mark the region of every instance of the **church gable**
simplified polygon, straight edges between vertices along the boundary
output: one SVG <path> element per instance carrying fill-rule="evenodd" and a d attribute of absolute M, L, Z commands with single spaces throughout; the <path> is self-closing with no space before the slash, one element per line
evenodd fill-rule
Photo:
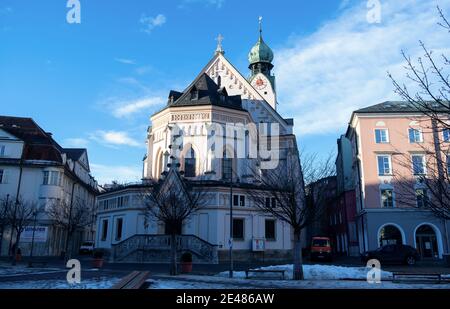
<path fill-rule="evenodd" d="M 243 108 L 249 112 L 255 122 L 279 123 L 282 132 L 286 133 L 290 131 L 289 126 L 286 122 L 268 103 L 258 92 L 226 58 L 221 54 L 217 54 L 202 71 L 222 87 L 225 88 L 230 95 L 241 95 Z"/>

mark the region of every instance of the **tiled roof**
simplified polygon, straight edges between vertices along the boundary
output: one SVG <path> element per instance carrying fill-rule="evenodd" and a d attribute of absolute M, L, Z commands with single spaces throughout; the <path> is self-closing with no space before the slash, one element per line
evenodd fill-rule
<path fill-rule="evenodd" d="M 420 109 L 416 106 L 406 101 L 387 101 L 382 103 L 381 103 L 360 109 L 355 111 L 355 113 L 403 113 L 407 112 L 412 113 L 419 113 L 424 111 Z M 430 109 L 436 111 L 449 112 L 450 108 L 450 104 L 449 106 L 447 102 L 447 107 L 441 105 L 435 102 L 429 102 Z"/>
<path fill-rule="evenodd" d="M 33 119 L 29 118 L 0 116 L 0 128 L 22 140 L 25 142 L 23 157 L 26 160 L 39 160 L 52 161 L 62 163 L 62 156 L 61 158 L 62 147 L 55 142 L 51 136 L 51 133 L 46 132 L 35 123 Z"/>
<path fill-rule="evenodd" d="M 169 107 L 184 106 L 209 105 L 213 105 L 242 110 L 242 103 L 240 95 L 229 96 L 225 88 L 221 88 L 205 73 L 199 75 L 193 83 L 182 93 L 174 91 L 170 91 L 168 105 Z"/>
<path fill-rule="evenodd" d="M 67 157 L 75 161 L 79 160 L 79 159 L 87 150 L 84 148 L 65 148 L 64 147 L 63 152 L 66 153 Z"/>

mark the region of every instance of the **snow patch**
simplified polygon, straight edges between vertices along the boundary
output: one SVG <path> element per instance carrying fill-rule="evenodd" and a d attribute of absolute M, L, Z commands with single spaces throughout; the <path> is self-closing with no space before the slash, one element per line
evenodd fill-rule
<path fill-rule="evenodd" d="M 363 280 L 367 280 L 367 272 L 371 269 L 366 267 L 348 267 L 329 265 L 303 265 L 303 268 L 305 280 L 340 280 L 344 279 Z M 261 270 L 284 270 L 287 278 L 293 278 L 293 264 L 288 264 L 286 265 L 277 265 L 257 268 Z M 261 277 L 280 278 L 280 274 L 262 273 L 250 273 L 249 276 L 256 278 Z M 381 276 L 384 280 L 392 277 L 392 272 L 381 271 Z M 245 278 L 245 271 L 237 271 L 233 273 L 235 278 Z M 228 270 L 217 275 L 221 277 L 228 277 Z"/>

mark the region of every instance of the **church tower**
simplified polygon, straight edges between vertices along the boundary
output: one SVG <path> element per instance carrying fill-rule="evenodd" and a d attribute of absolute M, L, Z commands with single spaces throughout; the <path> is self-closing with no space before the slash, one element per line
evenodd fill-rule
<path fill-rule="evenodd" d="M 271 49 L 264 41 L 262 35 L 262 16 L 259 19 L 259 38 L 257 42 L 250 51 L 248 57 L 249 63 L 249 69 L 251 70 L 251 74 L 249 81 L 251 84 L 266 101 L 275 109 L 277 104 L 276 100 L 275 77 L 271 73 L 273 66 L 272 62 L 274 57 L 273 51 Z"/>

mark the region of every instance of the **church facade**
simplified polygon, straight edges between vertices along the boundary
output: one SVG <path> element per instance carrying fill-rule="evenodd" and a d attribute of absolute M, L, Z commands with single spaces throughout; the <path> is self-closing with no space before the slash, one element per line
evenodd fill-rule
<path fill-rule="evenodd" d="M 250 76 L 246 78 L 228 61 L 222 48 L 220 40 L 214 55 L 190 85 L 182 92 L 170 91 L 166 107 L 151 116 L 151 124 L 147 133 L 147 153 L 143 162 L 143 183 L 113 188 L 99 196 L 96 246 L 114 251 L 126 247 L 125 243 L 137 235 L 166 235 L 166 227 L 160 222 L 147 222 L 139 197 L 150 180 L 162 180 L 172 168 L 177 168 L 185 181 L 202 183 L 208 197 L 206 205 L 192 215 L 181 228 L 181 235 L 192 235 L 215 248 L 219 261 L 227 260 L 229 248 L 232 243 L 234 259 L 239 260 L 259 259 L 282 260 L 290 258 L 293 245 L 291 226 L 258 209 L 248 195 L 248 189 L 258 183 L 258 177 L 263 177 L 265 169 L 279 168 L 281 162 L 287 159 L 288 153 L 298 155 L 296 140 L 293 130 L 293 120 L 283 118 L 277 111 L 277 101 L 275 79 L 272 73 L 274 53 L 264 41 L 260 30 L 259 39 L 249 53 Z M 233 210 L 231 217 L 230 206 Z"/>

